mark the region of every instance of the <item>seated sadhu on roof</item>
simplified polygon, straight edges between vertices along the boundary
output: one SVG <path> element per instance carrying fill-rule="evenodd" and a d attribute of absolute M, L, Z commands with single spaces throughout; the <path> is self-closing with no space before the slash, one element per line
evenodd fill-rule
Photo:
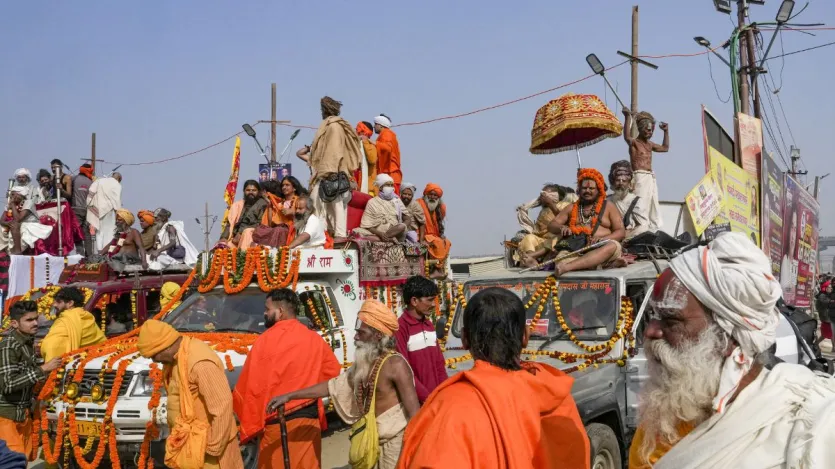
<path fill-rule="evenodd" d="M 517 208 L 517 218 L 523 231 L 527 233 L 521 239 L 513 255 L 514 261 L 523 263 L 528 267 L 533 267 L 553 253 L 556 246 L 562 236 L 547 231 L 549 224 L 560 212 L 578 200 L 577 196 L 573 189 L 554 184 L 546 184 L 537 198 Z M 528 211 L 536 207 L 541 207 L 535 223 L 529 218 Z"/>
<path fill-rule="evenodd" d="M 615 205 L 607 202 L 606 197 L 607 188 L 601 173 L 595 169 L 585 168 L 578 172 L 578 186 L 579 200 L 563 210 L 553 219 L 548 228 L 549 232 L 561 235 L 563 238 L 557 246 L 556 277 L 571 271 L 593 269 L 620 260 L 622 251 L 620 242 L 625 238 L 625 232 L 622 217 Z M 599 246 L 580 255 L 564 257 L 569 254 L 599 243 Z"/>
<path fill-rule="evenodd" d="M 445 261 L 449 255 L 451 243 L 444 235 L 446 214 L 446 206 L 442 199 L 443 191 L 441 187 L 435 184 L 430 183 L 425 186 L 422 198 L 417 201 L 424 214 L 424 222 L 423 229 L 419 231 L 420 235 L 420 242 L 427 245 L 430 264 L 435 264 L 430 270 L 430 278 L 442 278 L 446 276 L 444 269 Z"/>
<path fill-rule="evenodd" d="M 273 235 L 262 238 L 260 234 L 256 234 L 254 238 L 255 243 L 276 247 L 293 242 L 295 236 L 294 221 L 297 203 L 300 197 L 308 195 L 308 191 L 304 188 L 298 179 L 292 176 L 286 176 L 280 181 L 266 181 L 262 183 L 263 196 L 268 203 L 261 220 L 261 226 L 282 230 L 286 230 L 286 235 L 282 234 Z"/>
<path fill-rule="evenodd" d="M 368 201 L 362 216 L 360 227 L 354 229 L 354 233 L 364 237 L 386 242 L 401 242 L 405 240 L 407 227 L 404 221 L 405 207 L 396 194 L 393 180 L 388 174 L 378 174 L 375 183 L 378 189 L 377 196 Z"/>
<path fill-rule="evenodd" d="M 222 232 L 220 242 L 224 243 L 231 247 L 244 250 L 250 247 L 254 230 L 260 225 L 263 214 L 267 206 L 267 202 L 261 195 L 262 191 L 258 182 L 254 180 L 247 180 L 244 184 L 244 198 L 233 203 L 228 212 L 228 223 Z"/>

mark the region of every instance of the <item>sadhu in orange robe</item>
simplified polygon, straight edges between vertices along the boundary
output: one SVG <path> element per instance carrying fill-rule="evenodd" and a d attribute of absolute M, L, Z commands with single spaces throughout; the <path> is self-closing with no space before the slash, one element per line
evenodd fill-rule
<path fill-rule="evenodd" d="M 266 423 L 266 407 L 271 398 L 317 384 L 335 377 L 340 373 L 341 367 L 329 345 L 317 334 L 295 319 L 286 319 L 278 322 L 261 335 L 253 345 L 233 393 L 234 409 L 239 419 L 241 440 L 245 443 L 263 431 L 260 442 L 258 468 L 284 468 L 282 446 L 278 422 Z M 321 465 L 321 439 L 322 425 L 319 420 L 324 415 L 321 400 L 311 406 L 305 406 L 305 401 L 287 402 L 287 427 L 291 465 L 293 469 L 318 469 Z M 292 411 L 301 406 L 302 410 Z"/>
<path fill-rule="evenodd" d="M 384 127 L 381 131 L 376 141 L 377 159 L 377 174 L 387 174 L 393 179 L 395 190 L 399 197 L 400 192 L 400 188 L 403 178 L 401 168 L 401 163 L 399 146 L 396 135 L 393 131 Z"/>
<path fill-rule="evenodd" d="M 451 243 L 447 238 L 443 237 L 441 230 L 441 225 L 446 216 L 446 205 L 441 202 L 435 211 L 430 211 L 428 206 L 423 197 L 418 202 L 423 211 L 425 220 L 425 240 L 428 245 L 428 252 L 433 259 L 440 260 L 446 259 L 449 255 Z M 441 198 L 443 195 L 443 191 L 438 185 L 428 183 L 424 191 L 424 196 L 431 191 L 437 192 Z"/>
<path fill-rule="evenodd" d="M 268 205 L 262 217 L 261 225 L 271 227 L 275 227 L 283 224 L 287 226 L 289 230 L 287 240 L 288 245 L 292 242 L 295 236 L 294 223 L 294 215 L 284 215 L 284 210 L 294 208 L 298 197 L 295 195 L 289 199 L 285 199 L 268 192 L 264 192 Z"/>
<path fill-rule="evenodd" d="M 588 469 L 590 465 L 589 441 L 575 403 L 570 393 L 573 379 L 556 369 L 545 364 L 525 363 L 521 371 L 506 371 L 483 361 L 476 361 L 473 370 L 459 373 L 444 382 L 432 393 L 419 412 L 407 425 L 398 469 L 450 468 L 463 469 L 473 468 L 510 469 L 557 468 Z"/>

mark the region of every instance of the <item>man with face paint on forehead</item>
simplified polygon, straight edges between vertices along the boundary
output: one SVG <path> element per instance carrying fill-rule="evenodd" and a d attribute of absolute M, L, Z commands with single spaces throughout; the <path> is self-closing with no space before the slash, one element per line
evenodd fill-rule
<path fill-rule="evenodd" d="M 722 233 L 709 244 L 685 252 L 671 260 L 670 266 L 656 281 L 649 306 L 644 345 L 650 374 L 640 394 L 640 422 L 630 450 L 629 469 L 764 468 L 835 467 L 835 432 L 830 430 L 835 422 L 835 380 L 827 376 L 817 375 L 802 365 L 782 363 L 767 371 L 761 363 L 762 355 L 775 343 L 779 316 L 775 306 L 782 293 L 779 283 L 771 274 L 770 261 L 743 233 Z"/>
<path fill-rule="evenodd" d="M 624 107 L 623 111 L 625 118 L 623 136 L 629 147 L 630 161 L 634 174 L 634 192 L 640 198 L 636 210 L 649 220 L 649 230 L 654 232 L 661 229 L 662 223 L 656 178 L 652 168 L 652 152 L 664 153 L 669 151 L 669 140 L 668 123 L 661 122 L 659 126 L 664 133 L 663 142 L 659 145 L 650 141 L 655 129 L 655 119 L 649 112 L 640 112 L 634 116 L 637 123 L 638 135 L 633 138 L 631 130 L 633 116 L 628 109 Z"/>

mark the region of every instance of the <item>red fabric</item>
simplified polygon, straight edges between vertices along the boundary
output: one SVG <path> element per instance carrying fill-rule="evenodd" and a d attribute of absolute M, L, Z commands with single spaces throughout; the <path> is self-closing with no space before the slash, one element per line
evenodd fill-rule
<path fill-rule="evenodd" d="M 833 332 L 831 324 L 828 322 L 822 321 L 821 324 L 821 334 L 823 338 L 828 339 L 833 339 Z"/>
<path fill-rule="evenodd" d="M 436 340 L 434 345 L 413 351 L 409 351 L 409 339 L 413 336 L 418 335 L 426 337 L 426 333 L 436 333 L 435 327 L 427 317 L 421 321 L 413 317 L 405 310 L 398 320 L 399 327 L 395 335 L 397 350 L 407 360 L 413 371 L 418 398 L 421 403 L 425 402 L 435 388 L 448 378 L 443 355 Z"/>
<path fill-rule="evenodd" d="M 271 398 L 311 386 L 335 377 L 340 373 L 341 367 L 329 345 L 317 334 L 296 320 L 285 320 L 279 322 L 260 335 L 251 349 L 233 393 L 233 408 L 240 421 L 240 441 L 246 443 L 264 430 L 266 419 L 266 407 Z M 287 402 L 286 408 L 291 409 L 309 401 L 296 401 Z"/>
<path fill-rule="evenodd" d="M 369 195 L 358 191 L 353 191 L 351 200 L 348 204 L 347 215 L 347 232 L 350 233 L 356 228 L 360 227 L 361 221 L 366 205 L 373 198 Z"/>
<path fill-rule="evenodd" d="M 66 256 L 74 249 L 75 243 L 83 240 L 83 234 L 81 228 L 75 215 L 67 201 L 62 201 L 61 222 L 63 252 Z M 59 244 L 58 233 L 58 229 L 55 225 L 55 220 L 48 218 L 46 224 L 54 226 L 53 230 L 49 237 L 45 240 L 40 240 L 36 242 L 33 250 L 34 255 L 46 253 L 57 257 Z M 43 210 L 57 207 L 55 202 L 47 202 L 35 205 L 37 210 Z"/>

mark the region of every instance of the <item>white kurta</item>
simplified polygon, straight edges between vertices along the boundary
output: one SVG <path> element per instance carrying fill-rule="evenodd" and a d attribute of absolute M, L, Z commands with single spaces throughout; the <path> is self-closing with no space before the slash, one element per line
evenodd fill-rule
<path fill-rule="evenodd" d="M 801 365 L 779 364 L 771 371 L 763 370 L 757 378 L 742 391 L 723 413 L 715 415 L 688 434 L 655 464 L 654 469 L 750 469 L 835 468 L 835 379 L 829 376 L 817 375 Z"/>

